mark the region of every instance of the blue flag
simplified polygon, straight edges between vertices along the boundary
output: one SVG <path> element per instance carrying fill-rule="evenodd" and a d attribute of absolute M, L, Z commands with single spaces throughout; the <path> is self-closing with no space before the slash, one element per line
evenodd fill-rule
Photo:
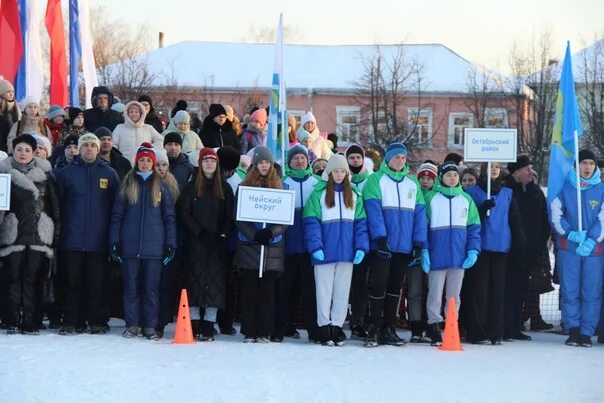
<path fill-rule="evenodd" d="M 268 126 L 267 146 L 271 151 L 276 161 L 283 163 L 285 159 L 285 135 L 287 128 L 287 119 L 283 119 L 286 109 L 286 99 L 285 86 L 283 74 L 283 16 L 281 15 L 279 21 L 276 40 L 274 72 L 273 71 L 271 91 L 269 97 L 270 112 Z M 280 120 L 281 120 L 281 134 L 278 129 Z"/>
<path fill-rule="evenodd" d="M 566 53 L 564 59 L 557 98 L 551 147 L 550 148 L 550 163 L 548 181 L 548 201 L 551 202 L 561 191 L 569 173 L 574 168 L 577 150 L 575 148 L 575 136 L 578 137 L 582 135 L 582 129 L 577 101 L 575 91 L 571 60 L 570 43 L 567 43 Z"/>

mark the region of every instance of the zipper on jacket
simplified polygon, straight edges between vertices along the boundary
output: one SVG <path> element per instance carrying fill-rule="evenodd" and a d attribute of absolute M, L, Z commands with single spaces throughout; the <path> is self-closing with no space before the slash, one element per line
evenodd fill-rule
<path fill-rule="evenodd" d="M 341 193 L 343 192 L 338 192 L 339 207 L 340 217 L 340 225 L 342 221 L 343 220 L 342 209 L 342 204 Z"/>
<path fill-rule="evenodd" d="M 449 200 L 449 210 L 450 224 L 450 228 L 454 227 L 452 225 L 452 198 L 448 198 Z"/>

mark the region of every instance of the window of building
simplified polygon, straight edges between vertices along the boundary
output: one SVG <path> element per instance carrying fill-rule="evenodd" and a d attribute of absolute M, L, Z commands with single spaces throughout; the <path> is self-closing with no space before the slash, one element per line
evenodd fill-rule
<path fill-rule="evenodd" d="M 411 138 L 415 141 L 417 145 L 422 146 L 428 145 L 432 135 L 432 108 L 408 108 L 408 124 L 411 131 Z"/>
<path fill-rule="evenodd" d="M 473 127 L 473 115 L 470 113 L 451 113 L 449 116 L 449 144 L 453 146 L 460 146 L 460 147 L 464 145 L 464 129 Z"/>
<path fill-rule="evenodd" d="M 485 128 L 505 128 L 509 127 L 508 116 L 508 111 L 504 108 L 486 108 L 485 111 L 484 118 L 485 124 Z"/>
<path fill-rule="evenodd" d="M 360 107 L 350 106 L 336 106 L 336 133 L 338 136 L 338 144 L 347 145 L 351 143 L 359 143 L 359 138 L 361 115 Z"/>
<path fill-rule="evenodd" d="M 296 120 L 297 126 L 296 130 L 300 128 L 301 120 L 302 116 L 306 113 L 305 112 L 304 110 L 298 110 L 292 109 L 294 110 L 287 110 L 287 113 L 292 115 L 294 116 Z"/>

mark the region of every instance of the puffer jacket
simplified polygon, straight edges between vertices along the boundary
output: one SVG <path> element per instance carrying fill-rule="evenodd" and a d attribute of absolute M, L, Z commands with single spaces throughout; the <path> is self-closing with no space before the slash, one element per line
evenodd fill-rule
<path fill-rule="evenodd" d="M 127 104 L 124 110 L 123 115 L 125 123 L 119 124 L 113 131 L 113 146 L 120 151 L 125 158 L 134 163 L 136 152 L 141 143 L 145 142 L 152 143 L 154 148 L 163 149 L 163 137 L 151 126 L 144 123 L 145 116 L 144 107 L 136 101 L 132 101 Z M 127 110 L 132 105 L 138 105 L 142 112 L 140 119 L 135 123 L 127 116 Z"/>

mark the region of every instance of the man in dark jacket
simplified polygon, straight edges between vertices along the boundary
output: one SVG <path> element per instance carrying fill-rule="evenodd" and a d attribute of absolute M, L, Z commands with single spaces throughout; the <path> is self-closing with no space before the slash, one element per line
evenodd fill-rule
<path fill-rule="evenodd" d="M 107 266 L 108 234 L 112 205 L 118 191 L 119 181 L 117 174 L 103 159 L 99 158 L 100 141 L 94 134 L 86 133 L 79 138 L 80 155 L 75 157 L 72 163 L 60 171 L 57 182 L 60 205 L 62 209 L 62 224 L 63 230 L 60 245 L 64 261 L 63 274 L 65 282 L 64 321 L 60 331 L 62 335 L 74 334 L 76 324 L 87 321 L 92 334 L 101 334 L 105 332 L 105 319 L 102 305 L 105 301 L 103 293 Z M 85 295 L 85 312 L 81 302 Z"/>
<path fill-rule="evenodd" d="M 97 128 L 104 126 L 112 132 L 118 124 L 123 123 L 123 116 L 118 112 L 111 109 L 114 99 L 113 95 L 106 86 L 98 86 L 93 89 L 91 99 L 93 107 L 89 109 L 84 110 L 84 122 L 86 130 L 93 133 Z"/>
<path fill-rule="evenodd" d="M 531 337 L 521 332 L 523 301 L 529 282 L 530 268 L 535 265 L 539 256 L 545 247 L 551 231 L 548 219 L 545 196 L 539 186 L 534 183 L 531 176 L 532 162 L 527 155 L 519 155 L 516 163 L 509 163 L 507 167 L 510 174 L 505 180 L 505 186 L 511 188 L 518 205 L 522 221 L 522 229 L 528 242 L 527 248 L 520 247 L 518 239 L 512 239 L 512 248 L 509 255 L 506 276 L 505 305 L 505 321 L 504 340 L 531 340 Z"/>
<path fill-rule="evenodd" d="M 142 104 L 144 108 L 146 113 L 145 118 L 145 124 L 151 125 L 158 133 L 162 133 L 164 129 L 161 121 L 159 117 L 155 112 L 151 98 L 147 95 L 142 95 L 138 98 L 138 102 Z"/>
<path fill-rule="evenodd" d="M 186 154 L 182 153 L 182 137 L 179 133 L 171 132 L 166 135 L 164 139 L 164 147 L 167 153 L 169 164 L 169 171 L 173 174 L 177 181 L 181 191 L 194 173 L 195 168 L 189 161 L 189 159 Z"/>
<path fill-rule="evenodd" d="M 109 164 L 116 172 L 120 180 L 133 168 L 130 162 L 127 158 L 123 157 L 119 150 L 118 150 L 112 146 L 112 133 L 107 127 L 100 127 L 94 133 L 100 142 L 100 152 L 99 156 Z"/>
<path fill-rule="evenodd" d="M 240 142 L 232 128 L 232 124 L 227 118 L 226 109 L 220 104 L 211 104 L 209 108 L 209 114 L 204 120 L 200 134 L 200 137 L 205 147 L 215 148 L 218 147 L 231 146 L 241 151 Z"/>

